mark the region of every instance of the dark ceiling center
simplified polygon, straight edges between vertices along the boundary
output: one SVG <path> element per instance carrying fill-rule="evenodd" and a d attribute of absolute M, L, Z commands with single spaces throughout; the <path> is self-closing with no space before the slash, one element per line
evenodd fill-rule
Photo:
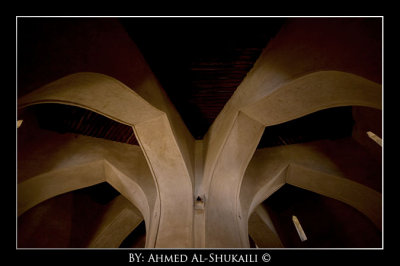
<path fill-rule="evenodd" d="M 120 18 L 121 22 L 132 39 L 138 47 L 187 126 L 189 130 L 196 139 L 202 139 L 210 126 L 253 65 L 270 39 L 275 36 L 283 24 L 285 20 L 281 18 L 237 19 L 216 18 L 176 19 L 172 18 L 147 20 L 143 19 L 126 19 Z"/>

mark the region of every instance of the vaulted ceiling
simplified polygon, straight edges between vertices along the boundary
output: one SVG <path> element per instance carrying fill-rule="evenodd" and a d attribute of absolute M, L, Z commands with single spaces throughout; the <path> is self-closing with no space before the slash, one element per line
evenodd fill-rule
<path fill-rule="evenodd" d="M 213 122 L 256 61 L 263 50 L 285 24 L 286 18 L 180 18 L 119 18 L 118 21 L 137 46 L 195 139 L 202 139 Z M 133 130 L 129 127 L 90 111 L 76 107 L 53 104 L 48 104 L 32 107 L 38 118 L 39 124 L 42 128 L 56 131 L 61 133 L 70 132 L 131 144 L 138 145 Z M 298 143 L 327 138 L 336 138 L 351 135 L 351 129 L 353 125 L 351 107 L 343 107 L 325 110 L 285 124 L 267 128 L 259 144 L 259 148 Z M 45 42 L 62 43 L 61 31 L 71 24 L 71 19 L 41 19 L 21 22 L 18 51 L 19 79 L 19 96 L 34 89 L 33 84 L 27 84 L 29 73 L 39 59 L 49 63 L 55 51 L 46 51 L 47 55 L 43 54 Z M 79 20 L 74 19 L 74 28 L 79 27 Z M 72 30 L 69 37 L 67 32 L 68 39 L 74 38 Z"/>
<path fill-rule="evenodd" d="M 211 125 L 252 67 L 263 50 L 285 24 L 287 18 L 237 18 L 233 19 L 211 18 L 120 18 L 116 21 L 121 24 L 122 28 L 137 46 L 195 139 L 202 139 Z M 54 64 L 59 58 L 58 51 L 64 49 L 72 52 L 64 57 L 74 56 L 67 63 L 79 61 L 79 47 L 67 47 L 80 37 L 80 25 L 88 20 L 74 19 L 47 19 L 34 20 L 26 19 L 19 22 L 18 41 L 18 97 L 69 73 L 70 69 L 63 69 L 63 65 Z M 42 104 L 27 108 L 35 113 L 41 128 L 63 133 L 70 132 L 135 145 L 139 145 L 131 127 L 119 123 L 94 112 L 77 107 L 55 104 Z M 351 136 L 354 123 L 351 106 L 327 109 L 291 121 L 266 128 L 258 146 L 260 148 Z M 275 194 L 275 204 L 272 198 L 264 204 L 275 210 L 277 214 L 293 211 L 289 208 L 282 211 L 277 203 L 283 198 L 287 198 L 298 202 L 307 197 L 298 193 L 296 197 L 288 198 L 293 195 L 292 190 L 283 195 Z M 39 72 L 34 69 L 38 64 L 51 66 L 48 73 Z M 93 40 L 103 31 L 110 30 L 106 27 L 91 32 Z M 117 53 L 118 46 L 106 49 L 110 54 Z M 301 211 L 309 206 L 305 204 L 297 209 Z M 87 71 L 78 67 L 74 70 Z M 316 197 L 310 201 L 319 202 Z M 100 194 L 107 196 L 108 191 Z M 282 218 L 277 215 L 277 221 Z"/>

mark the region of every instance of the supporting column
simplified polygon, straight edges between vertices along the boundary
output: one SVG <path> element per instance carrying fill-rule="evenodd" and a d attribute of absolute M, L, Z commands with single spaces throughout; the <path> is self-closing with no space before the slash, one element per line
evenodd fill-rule
<path fill-rule="evenodd" d="M 160 209 L 153 215 L 158 216 L 159 223 L 155 246 L 157 248 L 164 248 L 168 247 L 181 248 L 189 248 L 193 245 L 192 241 L 193 205 L 193 190 L 190 175 L 174 136 L 166 115 L 165 114 L 156 118 L 137 124 L 133 127 L 137 138 L 148 162 L 151 171 L 157 184 L 160 200 Z"/>
<path fill-rule="evenodd" d="M 202 182 L 203 176 L 203 165 L 204 167 L 203 158 L 203 141 L 195 141 L 195 188 L 193 200 L 194 202 L 193 232 L 194 244 L 194 248 L 205 248 L 205 209 L 206 199 L 205 195 L 200 193 L 199 188 Z"/>
<path fill-rule="evenodd" d="M 243 176 L 249 162 L 258 144 L 264 130 L 264 126 L 239 111 L 232 128 L 217 160 L 211 179 L 209 194 L 206 204 L 206 247 L 211 248 L 238 248 L 249 247 L 248 236 L 243 240 L 243 234 L 244 230 L 240 226 L 239 220 L 248 218 L 240 214 L 239 194 Z"/>

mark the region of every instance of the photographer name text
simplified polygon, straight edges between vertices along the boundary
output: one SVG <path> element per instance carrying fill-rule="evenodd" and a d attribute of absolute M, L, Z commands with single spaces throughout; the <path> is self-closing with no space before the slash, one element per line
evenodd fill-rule
<path fill-rule="evenodd" d="M 211 263 L 247 263 L 255 263 L 259 262 L 257 254 L 222 254 L 210 253 L 206 255 L 202 254 L 189 254 L 191 255 L 183 254 L 154 254 L 150 253 L 147 256 L 141 253 L 129 253 L 129 262 L 133 263 L 137 262 L 160 263 L 170 262 L 175 263 L 184 263 L 188 262 L 193 263 L 199 262 L 198 263 L 206 262 Z M 267 262 L 271 259 L 270 254 L 266 253 L 261 256 L 261 262 Z"/>

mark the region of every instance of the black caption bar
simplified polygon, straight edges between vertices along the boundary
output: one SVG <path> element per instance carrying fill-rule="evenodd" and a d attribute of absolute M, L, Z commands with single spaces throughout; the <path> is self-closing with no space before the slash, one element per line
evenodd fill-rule
<path fill-rule="evenodd" d="M 16 249 L 16 264 L 20 265 L 40 263 L 40 265 L 93 265 L 97 264 L 124 265 L 137 265 L 172 264 L 217 264 L 221 263 L 225 264 L 268 265 L 287 265 L 290 263 L 297 263 L 311 265 L 340 265 L 350 263 L 357 263 L 357 265 L 381 265 L 384 259 L 382 250 L 288 250 L 282 249 L 278 250 L 270 249 L 163 249 L 77 249 L 73 250 L 69 249 L 31 249 L 27 250 L 21 249 Z"/>

